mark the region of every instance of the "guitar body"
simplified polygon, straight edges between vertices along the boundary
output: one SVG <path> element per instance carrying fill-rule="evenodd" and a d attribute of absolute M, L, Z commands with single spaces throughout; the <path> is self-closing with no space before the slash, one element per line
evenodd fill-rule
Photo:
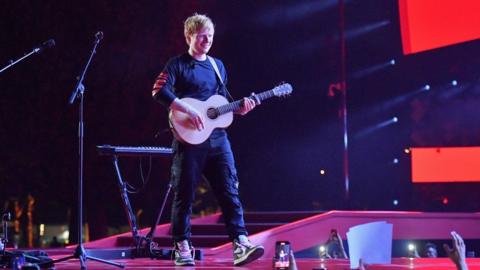
<path fill-rule="evenodd" d="M 169 122 L 174 134 L 175 138 L 181 142 L 196 145 L 201 143 L 208 139 L 212 132 L 216 128 L 226 128 L 233 122 L 233 112 L 230 112 L 220 115 L 214 119 L 210 119 L 207 114 L 207 110 L 216 108 L 220 106 L 228 104 L 228 102 L 226 98 L 220 95 L 214 95 L 205 101 L 201 101 L 193 98 L 182 98 L 181 100 L 187 103 L 199 111 L 204 121 L 204 129 L 200 131 L 194 127 L 188 119 L 187 114 L 182 112 L 176 111 L 174 112 L 170 111 L 169 116 Z"/>

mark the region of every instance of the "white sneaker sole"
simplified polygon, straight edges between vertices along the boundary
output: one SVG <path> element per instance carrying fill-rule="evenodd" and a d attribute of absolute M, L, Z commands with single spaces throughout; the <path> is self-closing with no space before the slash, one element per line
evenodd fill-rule
<path fill-rule="evenodd" d="M 237 259 L 234 260 L 234 264 L 235 266 L 239 266 L 247 264 L 261 257 L 264 253 L 264 248 L 261 246 L 260 246 L 256 248 L 251 250 L 251 251 L 241 258 Z"/>

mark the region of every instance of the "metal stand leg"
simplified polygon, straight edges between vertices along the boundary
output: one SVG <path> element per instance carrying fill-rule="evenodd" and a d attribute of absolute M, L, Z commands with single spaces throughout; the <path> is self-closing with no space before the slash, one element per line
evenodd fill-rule
<path fill-rule="evenodd" d="M 128 218 L 129 224 L 131 228 L 132 234 L 136 242 L 138 239 L 138 230 L 137 225 L 136 218 L 133 212 L 128 196 L 126 186 L 126 184 L 122 177 L 118 163 L 118 159 L 117 155 L 113 155 L 113 162 L 117 176 L 118 183 L 120 191 L 121 196 L 124 204 L 124 209 Z"/>
<path fill-rule="evenodd" d="M 173 184 L 169 183 L 168 188 L 164 197 L 161 207 L 158 212 L 157 215 L 155 222 L 152 225 L 149 232 L 146 237 L 152 239 L 155 233 L 156 227 L 159 223 L 162 215 L 168 198 L 171 190 L 172 189 L 172 185 Z"/>

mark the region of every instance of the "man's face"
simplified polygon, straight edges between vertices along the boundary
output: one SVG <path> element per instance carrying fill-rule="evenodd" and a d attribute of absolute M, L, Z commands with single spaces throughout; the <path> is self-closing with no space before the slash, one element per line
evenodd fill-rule
<path fill-rule="evenodd" d="M 425 254 L 426 252 L 426 257 L 431 258 L 436 258 L 437 256 L 437 250 L 435 248 L 431 247 L 429 247 L 428 249 L 427 247 Z"/>
<path fill-rule="evenodd" d="M 207 54 L 211 47 L 213 42 L 214 33 L 214 29 L 210 27 L 205 27 L 191 35 L 187 36 L 187 42 L 189 46 L 189 51 L 197 55 Z"/>

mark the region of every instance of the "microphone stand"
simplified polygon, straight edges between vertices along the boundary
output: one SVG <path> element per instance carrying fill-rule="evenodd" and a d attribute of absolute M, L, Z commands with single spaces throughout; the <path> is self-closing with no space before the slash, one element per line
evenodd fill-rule
<path fill-rule="evenodd" d="M 11 268 L 14 264 L 17 257 L 22 256 L 29 262 L 37 264 L 38 266 L 47 267 L 51 267 L 50 261 L 43 262 L 38 258 L 34 256 L 29 255 L 25 253 L 21 253 L 8 251 L 6 249 L 8 242 L 8 226 L 7 222 L 11 220 L 11 214 L 9 212 L 3 213 L 1 219 L 2 223 L 3 235 L 0 236 L 0 268 Z M 39 53 L 45 49 L 55 46 L 55 42 L 52 38 L 42 43 L 42 45 L 33 49 L 20 58 L 14 61 L 10 60 L 8 65 L 0 69 L 0 74 L 11 67 L 35 53 Z"/>
<path fill-rule="evenodd" d="M 79 78 L 77 84 L 70 97 L 69 102 L 71 105 L 77 97 L 80 99 L 79 110 L 79 124 L 78 128 L 79 144 L 79 157 L 78 180 L 78 244 L 73 255 L 58 259 L 53 261 L 53 263 L 60 262 L 76 258 L 80 260 L 81 270 L 86 270 L 86 260 L 88 259 L 99 262 L 119 267 L 124 269 L 124 264 L 117 263 L 94 257 L 88 255 L 83 246 L 83 185 L 84 153 L 84 96 L 85 88 L 83 84 L 84 77 L 98 46 L 100 41 L 103 37 L 103 32 L 98 32 L 95 36 L 95 40 L 93 49 L 80 77 Z"/>

